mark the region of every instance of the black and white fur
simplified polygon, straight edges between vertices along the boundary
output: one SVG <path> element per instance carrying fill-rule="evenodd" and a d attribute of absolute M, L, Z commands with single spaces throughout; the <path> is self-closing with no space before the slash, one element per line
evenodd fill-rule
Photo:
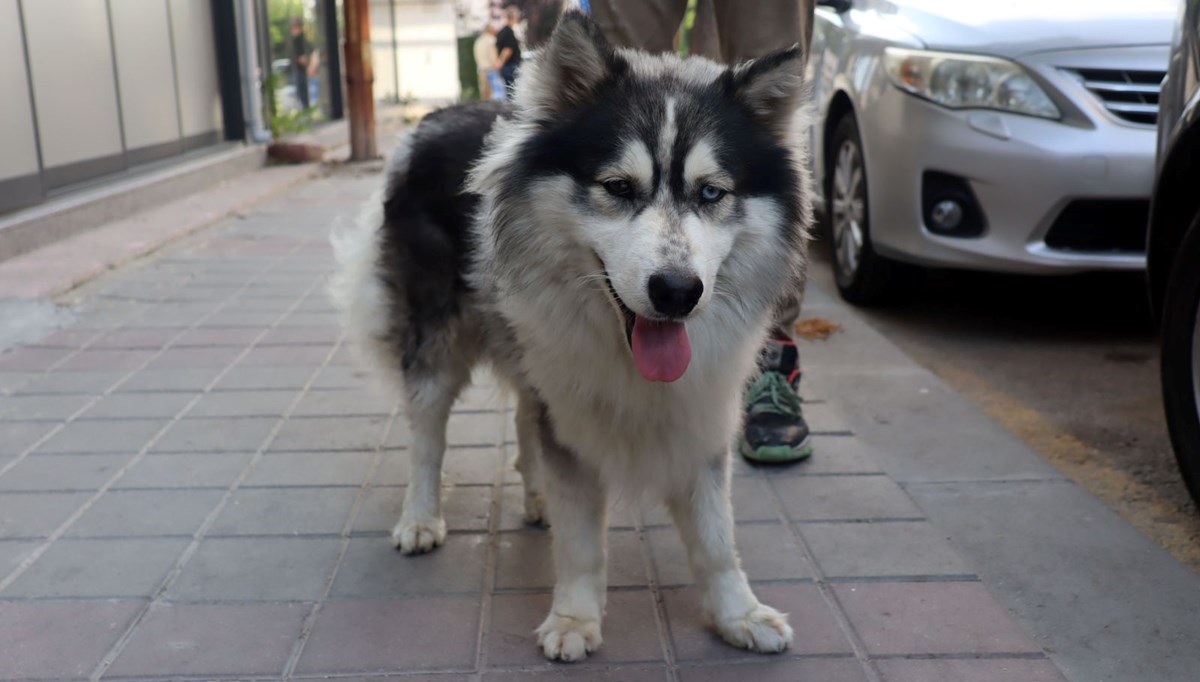
<path fill-rule="evenodd" d="M 720 636 L 736 646 L 767 652 L 783 651 L 792 641 L 786 615 L 760 603 L 751 590 L 734 549 L 728 455 L 740 423 L 740 396 L 777 306 L 801 286 L 811 206 L 797 114 L 802 90 L 802 55 L 794 48 L 730 69 L 706 60 L 612 49 L 586 16 L 565 14 L 544 53 L 520 75 L 514 108 L 485 104 L 449 108 L 429 115 L 392 155 L 383 192 L 372 199 L 357 229 L 333 235 L 339 267 L 331 287 L 352 341 L 365 351 L 372 368 L 401 391 L 412 426 L 411 481 L 393 541 L 406 554 L 433 550 L 446 536 L 439 495 L 446 425 L 452 404 L 476 365 L 486 361 L 517 393 L 518 468 L 525 482 L 527 521 L 551 521 L 557 580 L 551 612 L 536 632 L 548 659 L 580 660 L 600 645 L 606 586 L 606 493 L 611 490 L 665 501 L 684 540 L 706 611 Z M 684 376 L 671 384 L 648 381 L 638 374 L 631 356 L 629 316 L 658 317 L 646 293 L 648 276 L 666 268 L 695 274 L 703 283 L 703 296 L 685 321 L 694 356 Z M 629 183 L 630 194 L 617 197 L 603 184 L 617 177 Z M 697 193 L 708 184 L 725 193 L 716 202 L 701 202 Z"/>

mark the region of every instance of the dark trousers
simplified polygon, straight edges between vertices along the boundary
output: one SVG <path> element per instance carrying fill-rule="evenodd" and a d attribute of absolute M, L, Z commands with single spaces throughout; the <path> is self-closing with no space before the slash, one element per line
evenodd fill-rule
<path fill-rule="evenodd" d="M 513 88 L 519 69 L 519 65 L 513 65 L 507 64 L 500 68 L 500 73 L 505 83 L 507 99 L 512 100 L 514 92 Z"/>

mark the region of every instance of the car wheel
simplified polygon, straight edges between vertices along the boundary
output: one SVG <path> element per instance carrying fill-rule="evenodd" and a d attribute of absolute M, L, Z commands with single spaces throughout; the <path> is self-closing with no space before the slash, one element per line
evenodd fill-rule
<path fill-rule="evenodd" d="M 1200 263 L 1200 213 L 1194 219 L 1173 264 L 1165 295 L 1161 330 L 1162 338 L 1161 373 L 1164 402 L 1170 436 L 1179 468 L 1192 499 L 1200 506 L 1200 268 L 1195 264 Z"/>
<path fill-rule="evenodd" d="M 860 305 L 872 305 L 892 301 L 902 292 L 911 272 L 909 267 L 878 255 L 871 244 L 867 181 L 860 136 L 855 117 L 848 113 L 839 120 L 831 140 L 829 160 L 826 166 L 826 202 L 830 223 L 830 246 L 836 285 L 842 297 L 849 302 Z"/>

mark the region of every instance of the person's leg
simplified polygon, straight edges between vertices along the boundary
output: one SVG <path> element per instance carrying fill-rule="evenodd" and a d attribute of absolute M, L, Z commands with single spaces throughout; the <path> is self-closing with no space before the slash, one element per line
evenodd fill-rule
<path fill-rule="evenodd" d="M 302 109 L 306 109 L 310 106 L 308 80 L 306 72 L 302 72 L 297 75 L 295 88 L 297 99 Z"/>
<path fill-rule="evenodd" d="M 592 0 L 591 5 L 593 18 L 607 39 L 615 45 L 636 48 L 656 53 L 672 51 L 674 38 L 682 22 L 687 6 L 687 0 Z"/>
<path fill-rule="evenodd" d="M 478 71 L 477 75 L 479 87 L 479 97 L 480 101 L 490 101 L 492 98 L 490 83 L 488 72 L 484 71 Z"/>
<path fill-rule="evenodd" d="M 739 450 L 750 460 L 767 462 L 789 462 L 805 459 L 812 454 L 808 426 L 804 418 L 798 390 L 801 374 L 798 348 L 794 338 L 794 327 L 800 312 L 803 290 L 777 307 L 771 336 L 762 353 L 762 373 L 751 385 L 746 397 L 746 418 Z M 735 0 L 699 0 L 712 2 L 721 59 L 730 63 L 758 57 L 773 51 L 800 44 L 806 55 L 810 44 L 815 0 L 780 0 L 753 2 L 739 2 Z"/>
<path fill-rule="evenodd" d="M 713 8 L 718 29 L 721 57 L 725 61 L 731 63 L 762 56 L 770 52 L 800 44 L 806 53 L 810 43 L 815 0 L 758 0 L 752 3 L 741 0 L 713 0 Z"/>

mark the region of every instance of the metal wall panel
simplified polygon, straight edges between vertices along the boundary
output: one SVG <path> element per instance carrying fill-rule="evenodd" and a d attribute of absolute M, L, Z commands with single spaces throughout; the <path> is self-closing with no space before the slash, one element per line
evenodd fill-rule
<path fill-rule="evenodd" d="M 130 151 L 170 142 L 177 142 L 181 136 L 177 103 L 170 30 L 166 0 L 110 0 L 118 83 L 126 148 Z"/>
<path fill-rule="evenodd" d="M 46 169 L 87 161 L 105 160 L 122 153 L 122 141 L 107 13 L 104 0 L 28 0 L 22 4 L 43 162 Z"/>
<path fill-rule="evenodd" d="M 192 0 L 170 0 L 170 11 L 174 37 L 176 68 L 183 136 L 185 140 L 203 134 L 217 133 L 222 128 L 220 93 L 212 23 L 212 10 L 209 3 Z"/>
<path fill-rule="evenodd" d="M 0 127 L 0 179 L 5 179 L 38 174 L 39 170 L 34 124 L 17 0 L 0 0 L 0 119 L 3 123 Z"/>

